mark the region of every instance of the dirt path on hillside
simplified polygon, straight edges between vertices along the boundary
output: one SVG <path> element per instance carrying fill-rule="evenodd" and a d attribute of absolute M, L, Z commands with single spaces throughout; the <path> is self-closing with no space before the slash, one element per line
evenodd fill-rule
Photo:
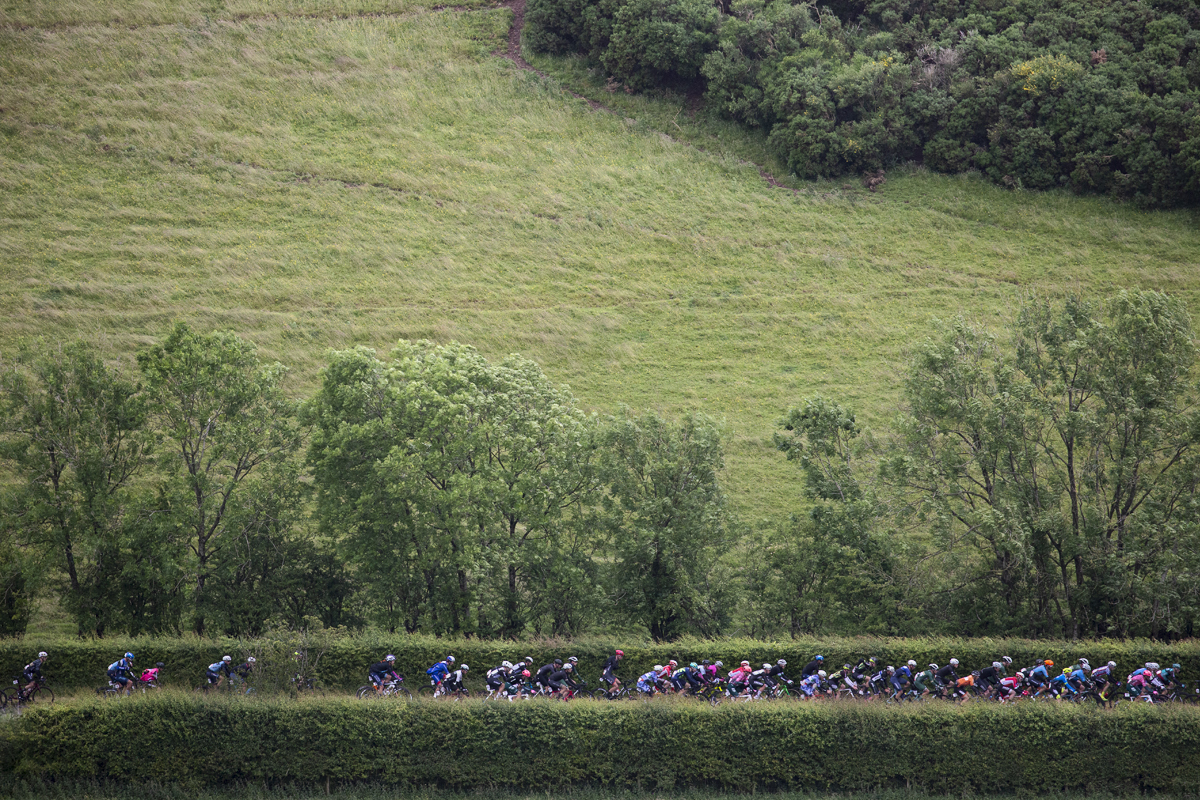
<path fill-rule="evenodd" d="M 550 79 L 547 75 L 529 64 L 521 55 L 521 37 L 525 21 L 526 0 L 507 0 L 498 4 L 513 11 L 513 19 L 507 39 L 507 50 L 495 54 L 508 59 L 521 69 L 533 72 L 543 78 Z M 596 101 L 562 87 L 570 95 L 587 103 L 593 110 L 614 113 L 611 109 Z M 694 117 L 700 106 L 702 99 L 698 91 L 689 93 L 687 100 L 688 115 Z M 776 188 L 789 189 L 757 164 L 753 164 L 758 170 L 760 175 L 769 186 Z M 681 141 L 664 132 L 659 132 L 673 141 L 688 146 L 694 146 L 687 142 Z M 742 161 L 741 163 L 752 164 L 752 162 Z"/>

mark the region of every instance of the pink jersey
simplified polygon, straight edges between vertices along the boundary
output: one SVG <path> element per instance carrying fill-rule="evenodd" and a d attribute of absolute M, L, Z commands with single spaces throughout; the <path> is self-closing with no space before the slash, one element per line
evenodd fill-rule
<path fill-rule="evenodd" d="M 159 669 L 157 668 L 148 668 L 141 673 L 140 680 L 143 682 L 156 682 L 158 677 Z"/>

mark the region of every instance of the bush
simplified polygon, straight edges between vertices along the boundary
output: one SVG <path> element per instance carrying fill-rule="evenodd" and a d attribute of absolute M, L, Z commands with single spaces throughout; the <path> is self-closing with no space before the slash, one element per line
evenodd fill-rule
<path fill-rule="evenodd" d="M 611 36 L 601 58 L 606 69 L 612 76 L 633 88 L 646 88 L 665 81 L 696 78 L 705 57 L 715 44 L 718 15 L 717 9 L 707 0 L 630 0 L 617 9 L 613 19 Z"/>
<path fill-rule="evenodd" d="M 1193 792 L 1200 788 L 1200 710 L 1127 705 L 1113 711 L 1051 704 L 897 707 L 856 704 L 753 704 L 713 708 L 690 702 L 624 703 L 368 703 L 346 699 L 293 702 L 167 696 L 36 709 L 0 725 L 0 770 L 21 777 L 46 780 L 102 777 L 123 782 L 179 782 L 197 786 L 239 782 L 306 784 L 368 780 L 398 786 L 549 788 L 583 785 L 661 790 L 706 786 L 741 791 L 778 788 L 859 791 L 901 786 L 948 793 L 1075 790 Z"/>

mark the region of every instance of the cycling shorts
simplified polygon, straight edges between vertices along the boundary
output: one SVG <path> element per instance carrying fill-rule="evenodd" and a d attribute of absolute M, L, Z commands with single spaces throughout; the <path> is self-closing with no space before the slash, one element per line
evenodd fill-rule
<path fill-rule="evenodd" d="M 209 684 L 215 684 L 219 681 L 221 676 L 220 673 L 211 671 L 206 671 L 206 676 Z"/>

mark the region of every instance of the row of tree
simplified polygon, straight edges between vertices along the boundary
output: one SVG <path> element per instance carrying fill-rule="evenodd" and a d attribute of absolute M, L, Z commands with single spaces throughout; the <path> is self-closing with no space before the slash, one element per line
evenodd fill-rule
<path fill-rule="evenodd" d="M 624 410 L 610 417 L 585 414 L 568 390 L 549 381 L 535 363 L 515 355 L 493 363 L 466 345 L 403 341 L 386 360 L 367 348 L 332 353 L 315 394 L 300 403 L 287 399 L 281 365 L 261 363 L 251 345 L 230 333 L 200 333 L 180 324 L 158 345 L 137 354 L 135 370 L 107 363 L 87 344 L 26 346 L 0 370 L 0 456 L 7 466 L 0 531 L 1 624 L 9 634 L 23 630 L 32 597 L 55 591 L 84 635 L 181 631 L 255 635 L 271 624 L 378 625 L 390 630 L 511 637 L 531 632 L 570 634 L 616 628 L 667 640 L 681 635 L 847 633 L 1066 636 L 1192 635 L 1200 608 L 1200 423 L 1191 319 L 1177 300 L 1136 291 L 1097 305 L 1079 298 L 1026 303 L 1003 338 L 962 320 L 945 323 L 911 353 L 902 414 L 889 429 L 872 435 L 837 402 L 814 396 L 789 411 L 776 435 L 777 446 L 799 470 L 796 514 L 773 529 L 749 530 L 732 515 L 721 490 L 722 428 L 699 413 L 676 420 Z"/>
<path fill-rule="evenodd" d="M 525 41 L 538 52 L 585 54 L 611 76 L 635 89 L 703 87 L 707 102 L 734 119 L 769 132 L 769 141 L 797 176 L 811 177 L 870 171 L 913 160 L 943 172 L 979 171 L 1007 186 L 1040 189 L 1067 186 L 1078 192 L 1098 192 L 1155 205 L 1193 205 L 1200 201 L 1200 7 L 1189 0 L 1018 0 L 1000 3 L 983 0 L 755 0 L 529 0 Z"/>
<path fill-rule="evenodd" d="M 297 625 L 312 616 L 329 625 L 373 623 L 413 631 L 513 636 L 530 629 L 574 633 L 599 621 L 640 624 L 661 639 L 689 631 L 714 632 L 727 621 L 705 581 L 725 535 L 726 504 L 717 479 L 723 462 L 719 425 L 697 414 L 676 422 L 626 411 L 608 419 L 586 416 L 567 390 L 549 382 L 535 363 L 513 355 L 494 365 L 467 346 L 403 342 L 386 362 L 366 348 L 333 353 L 317 394 L 300 404 L 285 397 L 282 365 L 261 363 L 252 345 L 231 333 L 200 333 L 180 324 L 160 344 L 137 355 L 135 374 L 106 363 L 88 344 L 29 345 L 5 363 L 0 378 L 0 456 L 8 467 L 3 497 L 0 572 L 6 590 L 0 624 L 9 634 L 22 631 L 39 587 L 55 588 L 83 634 L 193 630 L 255 636 L 271 623 Z"/>

